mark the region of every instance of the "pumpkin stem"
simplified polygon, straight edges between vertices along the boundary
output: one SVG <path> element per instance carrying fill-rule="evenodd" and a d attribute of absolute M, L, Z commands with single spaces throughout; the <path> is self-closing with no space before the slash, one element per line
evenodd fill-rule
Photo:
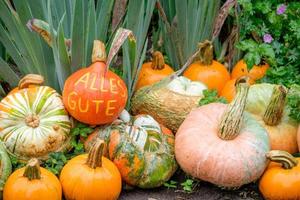
<path fill-rule="evenodd" d="M 226 140 L 231 140 L 238 136 L 242 126 L 243 115 L 245 108 L 248 91 L 249 89 L 249 85 L 247 79 L 240 79 L 236 87 L 237 94 L 233 101 L 228 105 L 226 110 L 223 114 L 221 118 L 221 123 L 220 121 L 218 135 L 221 139 Z"/>
<path fill-rule="evenodd" d="M 23 176 L 24 177 L 28 178 L 29 181 L 33 180 L 42 178 L 41 177 L 41 173 L 38 159 L 34 158 L 33 158 L 29 160 L 26 166 Z"/>
<path fill-rule="evenodd" d="M 98 167 L 102 167 L 102 158 L 104 145 L 104 141 L 98 138 L 97 138 L 95 143 L 90 150 L 88 156 L 87 161 L 86 163 L 89 167 L 94 169 Z"/>
<path fill-rule="evenodd" d="M 28 74 L 22 78 L 19 82 L 18 87 L 20 89 L 28 88 L 29 85 L 35 85 L 39 86 L 43 84 L 44 82 L 44 77 L 40 75 L 36 74 Z"/>
<path fill-rule="evenodd" d="M 283 86 L 279 85 L 274 87 L 270 102 L 269 103 L 264 114 L 263 119 L 266 125 L 274 126 L 280 123 L 283 114 L 285 102 L 287 91 Z"/>
<path fill-rule="evenodd" d="M 99 62 L 106 62 L 106 58 L 107 58 L 106 54 L 105 47 L 104 43 L 98 40 L 94 40 L 92 55 L 92 63 Z"/>
<path fill-rule="evenodd" d="M 282 164 L 282 167 L 285 169 L 290 169 L 296 166 L 297 166 L 298 162 L 296 158 L 294 157 L 289 153 L 285 151 L 279 150 L 272 150 L 267 153 L 266 156 L 269 160 Z"/>
<path fill-rule="evenodd" d="M 162 54 L 160 51 L 155 51 L 152 55 L 152 66 L 151 66 L 153 70 L 161 70 L 163 69 L 165 64 L 163 55 Z"/>
<path fill-rule="evenodd" d="M 211 41 L 207 40 L 206 40 L 203 42 L 198 44 L 199 52 L 199 61 L 202 63 L 200 64 L 207 65 L 211 65 L 213 60 L 213 46 Z"/>

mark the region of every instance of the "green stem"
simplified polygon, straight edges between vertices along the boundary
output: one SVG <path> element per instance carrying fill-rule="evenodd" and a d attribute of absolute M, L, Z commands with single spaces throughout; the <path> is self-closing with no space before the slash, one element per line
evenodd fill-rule
<path fill-rule="evenodd" d="M 247 96 L 249 88 L 249 85 L 245 79 L 240 79 L 238 83 L 237 84 L 236 89 L 237 93 L 235 98 L 228 106 L 225 112 L 223 113 L 219 127 L 218 135 L 221 139 L 226 140 L 231 140 L 238 136 L 242 127 L 243 115 L 245 108 Z"/>
<path fill-rule="evenodd" d="M 102 167 L 102 158 L 104 145 L 104 141 L 98 138 L 97 139 L 95 143 L 90 150 L 88 156 L 87 161 L 86 163 L 89 167 L 94 169 L 98 167 Z"/>
<path fill-rule="evenodd" d="M 266 156 L 269 160 L 282 164 L 282 167 L 285 169 L 290 169 L 296 166 L 297 166 L 298 162 L 296 158 L 295 158 L 289 153 L 284 151 L 278 150 L 272 150 L 266 154 Z"/>
<path fill-rule="evenodd" d="M 284 109 L 285 101 L 287 93 L 286 89 L 282 86 L 280 85 L 274 87 L 270 102 L 269 103 L 264 114 L 263 119 L 266 125 L 274 126 L 280 123 L 283 113 Z"/>
<path fill-rule="evenodd" d="M 29 160 L 25 169 L 23 176 L 28 178 L 31 182 L 31 180 L 40 179 L 41 177 L 41 173 L 38 159 L 34 158 L 30 159 L 32 160 Z"/>

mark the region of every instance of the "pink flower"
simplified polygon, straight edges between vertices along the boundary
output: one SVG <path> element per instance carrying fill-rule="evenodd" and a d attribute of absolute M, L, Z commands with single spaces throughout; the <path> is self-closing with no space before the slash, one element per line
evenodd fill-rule
<path fill-rule="evenodd" d="M 264 44 L 265 43 L 271 43 L 273 40 L 272 36 L 269 34 L 265 34 L 263 37 Z"/>
<path fill-rule="evenodd" d="M 281 15 L 285 13 L 287 6 L 284 4 L 280 4 L 277 9 L 276 13 L 278 14 L 276 15 Z"/>

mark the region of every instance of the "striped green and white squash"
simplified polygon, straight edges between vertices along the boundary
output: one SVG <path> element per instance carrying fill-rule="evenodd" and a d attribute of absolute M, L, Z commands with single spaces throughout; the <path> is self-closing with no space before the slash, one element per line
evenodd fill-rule
<path fill-rule="evenodd" d="M 17 159 L 25 161 L 33 157 L 41 159 L 46 159 L 48 154 L 51 152 L 63 151 L 69 144 L 70 138 L 69 134 L 71 126 L 71 122 L 62 102 L 61 97 L 54 89 L 46 86 L 37 86 L 19 90 L 5 97 L 0 103 L 0 138 L 4 143 L 8 152 L 17 158 Z"/>

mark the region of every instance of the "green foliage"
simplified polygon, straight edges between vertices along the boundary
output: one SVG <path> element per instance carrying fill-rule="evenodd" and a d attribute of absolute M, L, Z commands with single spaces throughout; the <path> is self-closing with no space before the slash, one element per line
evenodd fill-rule
<path fill-rule="evenodd" d="M 78 155 L 84 153 L 84 146 L 82 142 L 81 143 L 81 139 L 83 139 L 87 138 L 88 135 L 94 131 L 94 129 L 85 124 L 81 123 L 78 123 L 76 127 L 72 129 L 70 133 L 71 135 L 71 145 L 74 149 L 72 154 L 74 155 Z"/>
<path fill-rule="evenodd" d="M 43 165 L 43 166 L 54 174 L 57 175 L 59 175 L 63 167 L 66 163 L 67 162 L 67 158 L 65 154 L 61 152 L 60 152 L 49 153 L 49 157 Z"/>
<path fill-rule="evenodd" d="M 193 191 L 193 187 L 194 181 L 193 179 L 186 179 L 185 182 L 181 183 L 181 185 L 183 188 L 183 190 L 189 193 Z"/>
<path fill-rule="evenodd" d="M 300 85 L 292 85 L 288 93 L 287 98 L 287 104 L 289 108 L 290 112 L 290 117 L 295 120 L 299 123 L 300 123 Z"/>
<path fill-rule="evenodd" d="M 123 46 L 123 61 L 122 76 L 127 86 L 128 92 L 127 110 L 130 108 L 130 100 L 133 94 L 139 71 L 144 61 L 148 43 L 148 31 L 151 19 L 155 5 L 156 1 L 138 0 L 130 0 L 128 3 L 126 16 L 124 20 L 123 27 L 132 30 L 135 38 L 135 41 L 129 39 Z"/>
<path fill-rule="evenodd" d="M 45 76 L 46 85 L 52 86 L 59 91 L 63 88 L 64 81 L 71 73 L 82 67 L 90 65 L 90 60 L 93 40 L 97 38 L 105 42 L 109 39 L 107 38 L 113 5 L 115 1 L 98 0 L 96 5 L 94 0 L 89 0 L 85 1 L 79 0 L 28 0 L 24 1 L 18 0 L 13 0 L 13 5 L 7 0 L 2 0 L 0 3 L 0 42 L 5 48 L 7 54 L 11 57 L 21 74 L 36 73 Z M 49 22 L 50 27 L 50 31 L 53 41 L 52 49 L 35 33 L 30 32 L 26 25 L 29 20 L 34 18 L 39 19 Z M 6 74 L 2 78 L 13 86 L 18 85 L 19 77 L 7 62 L 0 57 L 0 74 Z M 69 56 L 64 39 L 65 37 L 71 39 L 71 50 Z M 53 34 L 57 29 L 57 35 Z"/>
<path fill-rule="evenodd" d="M 18 160 L 16 157 L 10 155 L 10 158 L 12 166 L 13 171 L 20 168 L 24 167 L 24 166 L 27 164 L 19 161 Z"/>
<path fill-rule="evenodd" d="M 238 47 L 246 52 L 244 59 L 245 58 L 247 65 L 251 67 L 254 64 L 258 64 L 263 60 L 268 62 L 272 66 L 264 81 L 272 83 L 280 83 L 289 87 L 291 84 L 300 82 L 299 75 L 300 77 L 300 20 L 299 16 L 300 12 L 300 1 L 268 0 L 269 1 L 254 0 L 238 0 L 241 7 L 241 11 L 239 15 L 238 23 L 240 26 L 240 39 L 242 40 Z M 281 13 L 277 11 L 281 9 Z M 269 41 L 266 40 L 266 35 Z"/>
<path fill-rule="evenodd" d="M 160 0 L 165 16 L 165 18 L 160 11 L 160 17 L 159 28 L 162 32 L 163 47 L 168 58 L 169 58 L 171 65 L 174 69 L 178 69 L 184 65 L 184 64 L 197 48 L 197 44 L 207 39 L 211 39 L 212 33 L 215 17 L 218 11 L 220 3 L 220 0 L 195 0 L 191 1 L 173 0 Z"/>
<path fill-rule="evenodd" d="M 177 182 L 173 180 L 168 181 L 170 182 L 165 182 L 164 185 L 166 187 L 169 189 L 171 188 L 175 188 L 176 190 L 177 186 Z"/>
<path fill-rule="evenodd" d="M 199 101 L 199 106 L 201 106 L 212 103 L 216 102 L 223 103 L 227 103 L 226 99 L 222 97 L 218 97 L 218 94 L 216 90 L 204 90 L 203 93 L 204 97 Z"/>

